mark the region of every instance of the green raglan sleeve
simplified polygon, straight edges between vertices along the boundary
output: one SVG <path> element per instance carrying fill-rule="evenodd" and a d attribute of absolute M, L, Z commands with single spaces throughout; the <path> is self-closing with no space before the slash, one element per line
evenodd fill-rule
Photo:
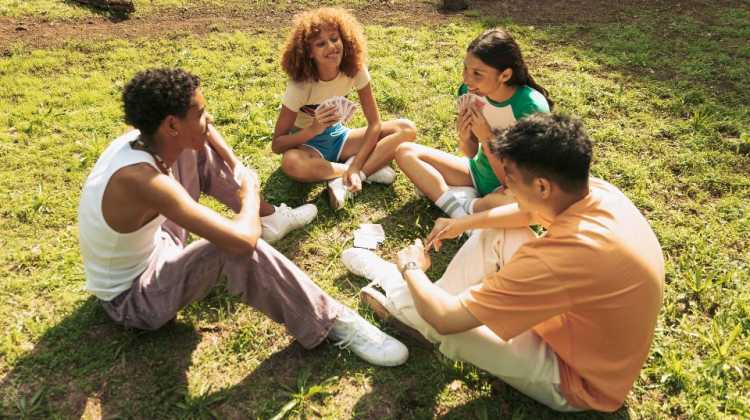
<path fill-rule="evenodd" d="M 518 120 L 530 115 L 541 112 L 546 113 L 550 112 L 549 104 L 543 94 L 527 86 L 526 85 L 524 94 L 519 96 L 517 103 L 511 103 L 515 119 Z"/>
<path fill-rule="evenodd" d="M 468 88 L 465 83 L 464 85 L 463 83 L 458 87 L 457 97 L 459 97 L 467 93 L 468 93 Z"/>

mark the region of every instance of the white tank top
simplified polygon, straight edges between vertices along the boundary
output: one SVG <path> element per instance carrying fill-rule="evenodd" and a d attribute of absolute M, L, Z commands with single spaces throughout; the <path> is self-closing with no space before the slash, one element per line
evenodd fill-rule
<path fill-rule="evenodd" d="M 123 234 L 112 229 L 104 219 L 102 211 L 102 200 L 104 192 L 112 175 L 121 168 L 140 163 L 148 163 L 158 170 L 153 156 L 147 152 L 132 149 L 130 143 L 140 135 L 139 130 L 133 130 L 114 140 L 99 158 L 83 187 L 79 207 L 79 240 L 86 278 L 86 289 L 102 300 L 109 301 L 130 288 L 135 278 L 146 269 L 149 259 L 156 250 L 161 226 L 165 220 L 165 216 L 159 215 L 144 226 L 134 232 Z"/>

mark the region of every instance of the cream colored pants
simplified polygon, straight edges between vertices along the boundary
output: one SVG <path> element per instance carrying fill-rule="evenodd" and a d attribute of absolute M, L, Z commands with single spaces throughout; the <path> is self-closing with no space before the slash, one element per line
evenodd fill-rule
<path fill-rule="evenodd" d="M 559 390 L 560 379 L 557 358 L 554 353 L 537 334 L 529 330 L 506 342 L 484 325 L 458 334 L 440 335 L 418 314 L 406 283 L 402 283 L 386 292 L 388 299 L 387 307 L 396 318 L 417 330 L 430 341 L 439 345 L 440 351 L 449 358 L 470 363 L 496 376 L 519 391 L 554 410 L 563 411 L 581 411 L 568 403 Z M 508 230 L 481 230 L 474 233 L 454 257 L 437 285 L 451 294 L 458 295 L 472 286 L 479 284 L 487 274 L 497 272 L 524 243 L 534 238 L 533 233 L 528 229 L 512 229 Z"/>

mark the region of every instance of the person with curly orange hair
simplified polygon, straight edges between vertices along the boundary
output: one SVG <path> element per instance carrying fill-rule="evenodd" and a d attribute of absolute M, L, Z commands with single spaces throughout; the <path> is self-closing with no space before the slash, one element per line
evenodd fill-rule
<path fill-rule="evenodd" d="M 395 171 L 388 165 L 394 158 L 396 148 L 403 142 L 415 140 L 416 130 L 414 123 L 406 119 L 400 119 L 382 122 L 374 97 L 366 64 L 366 42 L 361 26 L 354 16 L 341 8 L 320 8 L 296 15 L 282 57 L 281 64 L 289 79 L 273 135 L 272 150 L 282 155 L 281 169 L 286 175 L 300 182 L 328 181 L 328 189 L 331 205 L 335 210 L 342 207 L 348 194 L 361 191 L 363 181 L 391 184 L 395 178 Z M 367 121 L 367 127 L 351 129 L 342 124 L 344 117 L 336 106 L 325 104 L 318 109 L 320 104 L 332 98 L 349 94 L 353 90 L 357 91 L 360 104 Z"/>

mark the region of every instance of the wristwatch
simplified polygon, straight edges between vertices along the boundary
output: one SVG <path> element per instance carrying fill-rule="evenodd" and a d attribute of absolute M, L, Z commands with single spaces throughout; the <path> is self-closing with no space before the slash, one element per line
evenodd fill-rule
<path fill-rule="evenodd" d="M 421 267 L 414 261 L 408 261 L 402 268 L 401 270 L 400 270 L 402 274 L 409 270 L 415 270 L 413 269 L 421 270 Z"/>

